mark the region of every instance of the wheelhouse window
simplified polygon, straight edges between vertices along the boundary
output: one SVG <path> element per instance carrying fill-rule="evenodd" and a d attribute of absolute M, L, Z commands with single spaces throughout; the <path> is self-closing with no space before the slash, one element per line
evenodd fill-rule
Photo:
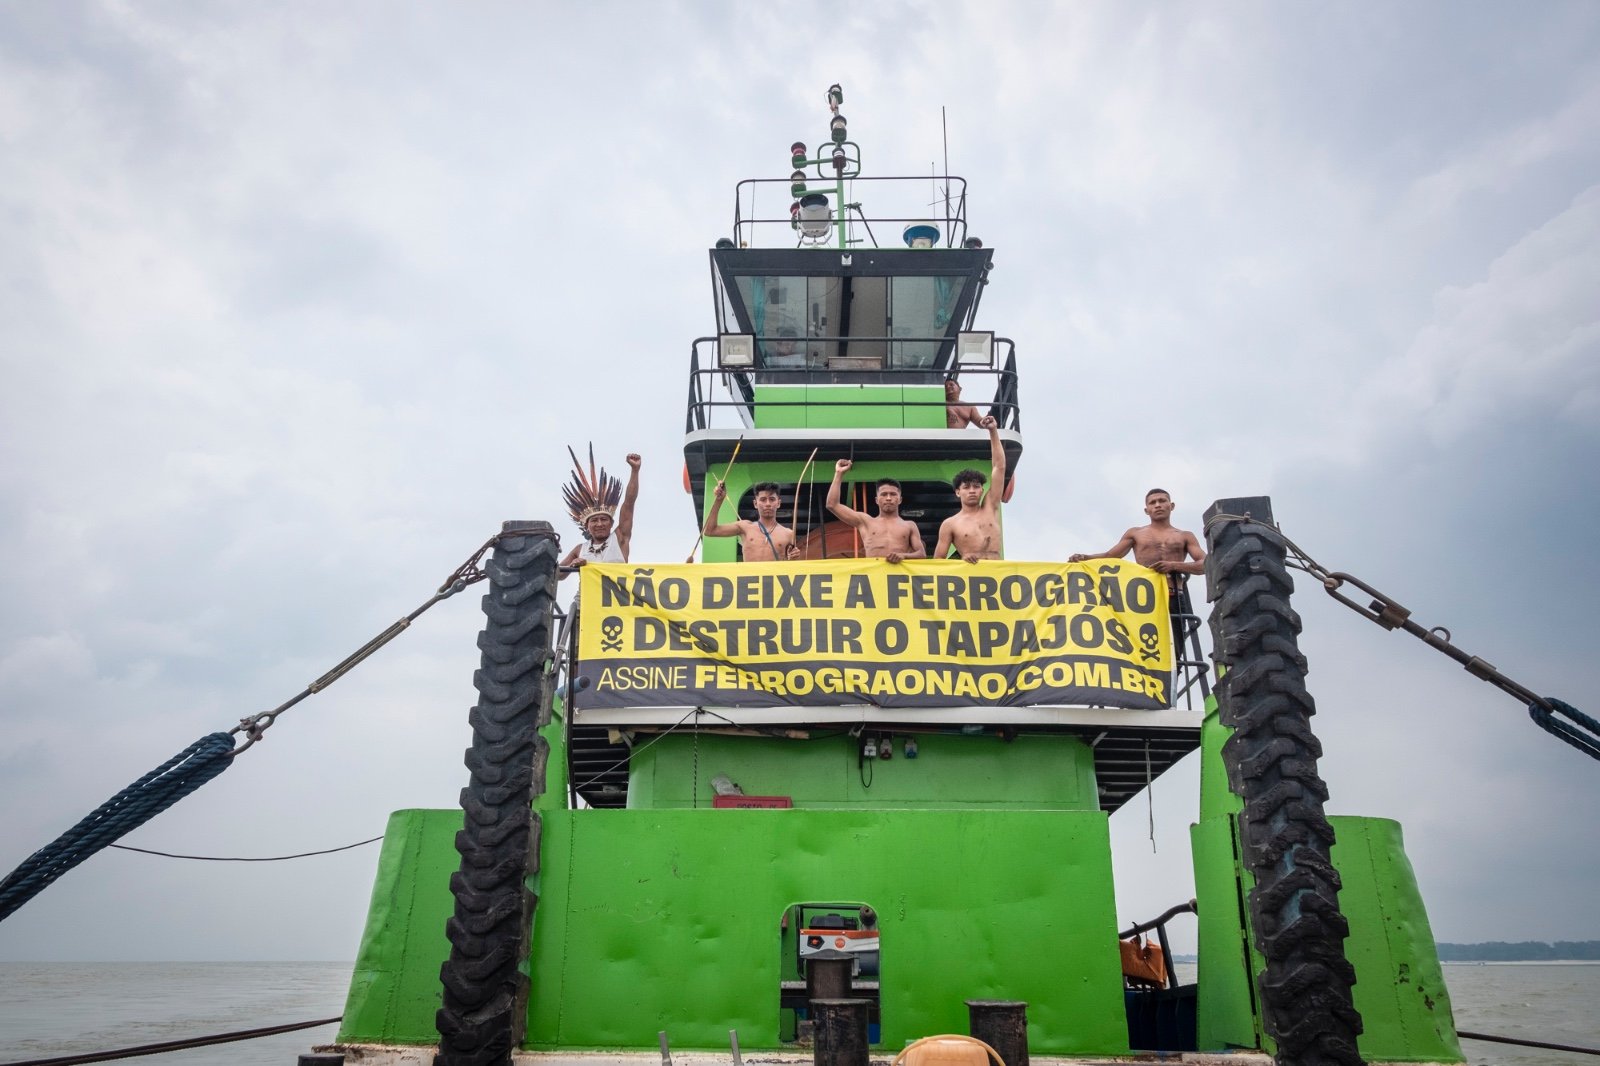
<path fill-rule="evenodd" d="M 758 366 L 766 369 L 925 370 L 936 367 L 947 340 L 964 280 L 958 276 L 867 276 L 743 275 L 734 278 L 758 345 Z"/>
<path fill-rule="evenodd" d="M 890 345 L 890 365 L 895 368 L 924 369 L 934 366 L 948 330 L 961 289 L 960 278 L 934 275 L 930 276 L 899 276 L 891 279 L 888 334 L 896 338 Z M 941 338 L 936 340 L 900 338 Z"/>

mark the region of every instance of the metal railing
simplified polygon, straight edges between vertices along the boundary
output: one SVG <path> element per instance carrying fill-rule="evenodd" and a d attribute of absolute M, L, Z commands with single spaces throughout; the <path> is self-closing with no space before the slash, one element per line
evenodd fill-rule
<path fill-rule="evenodd" d="M 859 221 L 872 247 L 881 247 L 871 226 L 933 222 L 940 225 L 945 247 L 962 247 L 967 237 L 966 200 L 966 180 L 958 176 L 851 176 L 844 179 L 847 201 L 841 205 L 831 202 L 838 194 L 837 178 L 820 172 L 806 178 L 807 192 L 829 195 L 835 220 L 850 226 Z M 737 183 L 732 238 L 736 247 L 780 247 L 791 241 L 798 242 L 789 206 L 797 199 L 791 191 L 792 178 L 748 178 Z M 859 201 L 853 201 L 855 183 L 880 183 L 891 193 L 902 193 L 904 202 L 926 208 L 919 214 L 865 214 Z M 768 192 L 784 213 L 778 216 L 756 214 L 757 197 Z M 751 205 L 750 217 L 744 216 L 744 201 L 748 194 Z M 772 237 L 772 231 L 781 227 L 783 243 Z M 758 233 L 768 238 L 766 245 L 758 245 Z M 850 237 L 849 244 L 867 243 Z M 900 233 L 894 233 L 890 240 L 898 240 Z"/>
<path fill-rule="evenodd" d="M 882 385 L 901 384 L 941 385 L 953 368 L 927 366 L 876 368 L 845 366 L 756 367 L 725 370 L 716 363 L 715 337 L 701 337 L 692 342 L 687 394 L 685 433 L 709 429 L 718 411 L 734 411 L 743 426 L 751 425 L 757 408 L 824 407 L 863 407 L 864 401 L 808 398 L 787 400 L 764 397 L 758 402 L 754 390 L 755 385 L 809 384 Z M 996 418 L 1000 428 L 1021 431 L 1015 345 L 1010 339 L 995 337 L 995 345 L 1003 345 L 1006 353 L 999 367 L 958 367 L 961 380 L 994 379 L 992 397 L 986 401 L 964 395 L 960 401 Z M 949 404 L 943 400 L 875 399 L 866 404 L 876 408 L 945 408 Z M 819 343 L 944 340 L 948 338 L 888 338 L 865 336 L 830 336 L 806 338 Z M 725 399 L 716 398 L 716 387 L 720 382 Z M 793 338 L 757 337 L 762 342 Z M 702 346 L 709 346 L 709 352 L 702 358 Z"/>
<path fill-rule="evenodd" d="M 1176 707 L 1181 696 L 1186 707 L 1193 710 L 1194 690 L 1198 687 L 1202 708 L 1210 693 L 1210 664 L 1206 659 L 1198 637 L 1203 622 L 1194 610 L 1188 587 L 1187 575 L 1173 588 L 1169 588 L 1176 689 L 1173 694 L 1171 704 Z"/>

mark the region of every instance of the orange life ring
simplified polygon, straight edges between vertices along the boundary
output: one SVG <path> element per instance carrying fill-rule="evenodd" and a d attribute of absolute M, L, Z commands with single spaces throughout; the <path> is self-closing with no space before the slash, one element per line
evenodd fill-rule
<path fill-rule="evenodd" d="M 684 491 L 688 494 L 692 494 L 692 488 L 689 470 L 686 461 L 682 473 L 682 480 Z"/>
<path fill-rule="evenodd" d="M 1017 474 L 1013 473 L 1005 485 L 1002 495 L 1002 503 L 1009 503 L 1011 500 L 1016 487 Z"/>

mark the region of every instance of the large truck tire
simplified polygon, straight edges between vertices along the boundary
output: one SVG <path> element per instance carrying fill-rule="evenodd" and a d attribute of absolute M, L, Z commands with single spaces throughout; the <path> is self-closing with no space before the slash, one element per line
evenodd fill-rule
<path fill-rule="evenodd" d="M 508 523 L 485 567 L 489 589 L 482 602 L 487 624 L 478 639 L 482 662 L 473 679 L 479 698 L 469 715 L 474 737 L 464 759 L 471 779 L 461 794 L 464 826 L 455 839 L 461 862 L 450 883 L 456 907 L 445 928 L 452 949 L 441 970 L 443 1004 L 435 1019 L 441 1039 L 434 1066 L 508 1066 L 525 1032 L 528 984 L 519 966 L 527 956 L 535 899 L 525 880 L 538 870 L 539 819 L 530 805 L 544 790 L 548 746 L 538 731 L 550 721 L 553 686 L 550 670 L 559 543 L 548 522 Z"/>
<path fill-rule="evenodd" d="M 1285 540 L 1273 527 L 1269 499 L 1219 500 L 1206 514 L 1210 555 L 1205 563 L 1215 656 L 1226 669 L 1217 686 L 1219 720 L 1233 731 L 1221 750 L 1232 790 L 1242 798 L 1241 837 L 1243 860 L 1255 880 L 1247 901 L 1257 949 L 1266 963 L 1257 980 L 1264 1028 L 1278 1046 L 1277 1062 L 1299 1066 L 1354 1066 L 1362 1061 L 1356 1044 L 1363 1025 L 1351 995 L 1356 975 L 1343 950 L 1349 927 L 1338 906 L 1339 877 L 1328 856 L 1335 836 L 1323 809 L 1329 793 L 1316 768 L 1321 749 L 1309 725 L 1316 706 L 1304 683 L 1307 666 L 1297 642 L 1301 621 L 1289 604 L 1293 583 L 1287 570 Z"/>

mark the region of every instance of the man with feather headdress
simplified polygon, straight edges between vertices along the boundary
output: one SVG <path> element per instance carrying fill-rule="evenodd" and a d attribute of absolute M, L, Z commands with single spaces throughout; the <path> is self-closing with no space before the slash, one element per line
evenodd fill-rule
<path fill-rule="evenodd" d="M 635 504 L 638 493 L 641 456 L 630 452 L 625 459 L 631 470 L 625 493 L 620 480 L 603 469 L 596 470 L 591 443 L 587 475 L 569 446 L 574 466 L 572 482 L 562 488 L 570 516 L 583 532 L 583 536 L 560 563 L 563 568 L 576 568 L 591 562 L 628 562 Z"/>

